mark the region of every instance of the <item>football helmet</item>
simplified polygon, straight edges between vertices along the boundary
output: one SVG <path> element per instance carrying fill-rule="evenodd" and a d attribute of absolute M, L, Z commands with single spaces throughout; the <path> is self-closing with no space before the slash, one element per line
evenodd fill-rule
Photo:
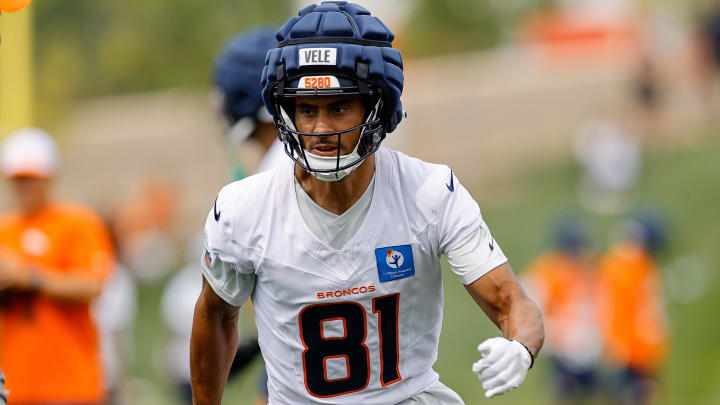
<path fill-rule="evenodd" d="M 634 215 L 628 227 L 628 238 L 639 244 L 650 254 L 654 256 L 659 254 L 667 245 L 667 225 L 663 219 L 657 214 L 640 213 Z"/>
<path fill-rule="evenodd" d="M 267 113 L 262 99 L 261 74 L 265 62 L 265 58 L 268 50 L 276 47 L 275 28 L 263 26 L 251 29 L 232 37 L 224 46 L 214 63 L 213 81 L 215 86 L 212 96 L 215 103 L 228 125 L 227 138 L 234 144 L 238 144 L 247 139 L 255 130 L 258 123 L 272 123 L 274 119 Z"/>
<path fill-rule="evenodd" d="M 268 52 L 262 76 L 263 100 L 277 127 L 279 139 L 284 143 L 286 152 L 298 165 L 321 180 L 338 181 L 351 172 L 365 159 L 377 150 L 386 135 L 394 130 L 403 117 L 401 98 L 404 79 L 401 52 L 391 47 L 394 35 L 382 22 L 361 6 L 343 1 L 328 1 L 318 5 L 310 5 L 288 20 L 277 32 L 278 47 Z M 366 107 L 365 117 L 360 125 L 339 131 L 322 133 L 307 133 L 298 131 L 294 122 L 295 98 L 303 97 L 334 96 L 349 95 L 362 97 Z M 318 156 L 306 151 L 304 137 L 337 136 L 339 145 L 341 135 L 360 130 L 359 140 L 350 154 L 341 155 L 339 146 L 337 156 Z"/>
<path fill-rule="evenodd" d="M 556 224 L 553 232 L 555 247 L 560 250 L 572 256 L 579 256 L 585 252 L 590 248 L 592 240 L 592 230 L 591 225 L 587 220 L 577 217 L 564 217 Z"/>

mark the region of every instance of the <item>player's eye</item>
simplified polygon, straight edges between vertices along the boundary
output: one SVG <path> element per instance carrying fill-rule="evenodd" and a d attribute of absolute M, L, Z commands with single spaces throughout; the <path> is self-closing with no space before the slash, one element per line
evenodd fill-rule
<path fill-rule="evenodd" d="M 312 108 L 308 107 L 300 107 L 300 113 L 305 116 L 309 116 L 313 115 L 314 112 Z"/>

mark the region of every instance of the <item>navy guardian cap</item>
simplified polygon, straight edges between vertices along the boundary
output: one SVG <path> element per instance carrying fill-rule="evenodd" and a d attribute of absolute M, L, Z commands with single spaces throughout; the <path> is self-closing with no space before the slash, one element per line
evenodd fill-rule
<path fill-rule="evenodd" d="M 403 116 L 401 97 L 404 79 L 401 52 L 391 47 L 394 35 L 382 22 L 361 6 L 343 1 L 330 1 L 306 7 L 284 24 L 277 32 L 278 47 L 268 52 L 262 76 L 262 96 L 268 111 L 274 117 L 280 140 L 284 142 L 286 153 L 301 167 L 322 180 L 333 181 L 346 176 L 366 158 L 378 149 L 386 134 L 394 131 Z M 357 95 L 363 97 L 366 105 L 366 115 L 362 124 L 342 131 L 317 134 L 298 132 L 294 124 L 294 106 L 296 97 L 332 96 L 333 95 Z M 338 147 L 338 155 L 328 159 L 315 156 L 305 150 L 304 136 L 340 136 L 360 129 L 360 140 L 350 155 L 341 156 Z"/>

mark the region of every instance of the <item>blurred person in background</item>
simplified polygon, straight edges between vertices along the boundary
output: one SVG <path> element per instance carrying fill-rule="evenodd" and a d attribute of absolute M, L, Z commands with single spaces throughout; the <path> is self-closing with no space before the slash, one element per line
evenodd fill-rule
<path fill-rule="evenodd" d="M 100 349 L 106 387 L 108 393 L 105 405 L 114 405 L 127 403 L 124 390 L 127 375 L 126 371 L 128 363 L 132 361 L 134 352 L 133 329 L 137 312 L 138 294 L 136 282 L 132 272 L 118 260 L 115 264 L 115 271 L 106 283 L 101 294 L 92 304 L 92 314 L 98 327 L 100 339 Z M 108 223 L 114 247 L 117 248 L 114 223 L 111 219 Z"/>
<path fill-rule="evenodd" d="M 653 381 L 666 356 L 668 345 L 668 334 L 663 306 L 661 279 L 655 258 L 665 244 L 665 232 L 663 224 L 655 218 L 645 217 L 632 220 L 620 225 L 620 240 L 609 248 L 608 252 L 599 260 L 597 277 L 598 313 L 606 350 L 608 365 L 615 376 L 611 389 L 614 404 L 638 405 L 650 403 L 655 392 Z"/>
<path fill-rule="evenodd" d="M 597 371 L 602 351 L 602 343 L 597 323 L 596 308 L 594 298 L 594 267 L 590 251 L 590 225 L 581 219 L 564 219 L 557 225 L 553 235 L 554 243 L 553 249 L 541 255 L 531 263 L 524 277 L 529 294 L 541 308 L 546 326 L 547 336 L 546 347 L 552 362 L 552 376 L 557 396 L 557 403 L 568 404 L 582 404 L 597 393 L 598 379 Z"/>
<path fill-rule="evenodd" d="M 630 129 L 615 120 L 607 118 L 594 118 L 582 125 L 575 139 L 575 156 L 582 169 L 582 175 L 578 188 L 579 201 L 587 209 L 594 213 L 603 214 L 613 214 L 624 213 L 636 200 L 636 187 L 642 172 L 642 149 L 638 138 Z"/>
<path fill-rule="evenodd" d="M 177 268 L 180 254 L 180 250 L 175 232 L 177 203 L 180 199 L 178 191 L 172 182 L 161 176 L 149 175 L 138 183 L 135 190 L 121 204 L 117 210 L 113 223 L 113 233 L 117 241 L 118 256 L 133 274 L 137 281 L 144 285 L 155 285 L 162 281 L 170 271 Z"/>
<path fill-rule="evenodd" d="M 705 105 L 706 113 L 711 123 L 717 120 L 715 117 L 720 109 L 720 1 L 716 1 L 714 5 L 708 10 L 702 11 L 697 23 L 697 36 L 696 43 L 697 47 L 698 83 L 701 96 Z"/>
<path fill-rule="evenodd" d="M 285 160 L 285 154 L 282 142 L 278 138 L 272 117 L 266 110 L 262 100 L 261 75 L 267 50 L 278 46 L 275 37 L 276 28 L 262 26 L 248 30 L 233 37 L 226 43 L 215 61 L 213 78 L 214 84 L 211 96 L 211 102 L 225 125 L 224 138 L 231 166 L 231 180 L 238 180 L 244 177 L 244 171 L 233 157 L 236 150 L 254 145 L 259 147 L 263 156 L 255 172 L 261 172 L 276 167 Z"/>
<path fill-rule="evenodd" d="M 190 365 L 189 361 L 190 339 L 190 334 L 192 326 L 192 315 L 195 303 L 202 287 L 197 268 L 197 252 L 203 248 L 197 246 L 196 237 L 191 239 L 187 252 L 187 264 L 172 277 L 164 289 L 161 300 L 161 315 L 166 327 L 171 334 L 165 348 L 166 360 L 166 365 L 168 369 L 168 374 L 173 381 L 179 397 L 186 404 L 192 404 L 192 394 L 190 386 Z"/>
<path fill-rule="evenodd" d="M 106 396 L 103 382 L 97 329 L 90 313 L 90 302 L 101 294 L 104 283 L 113 272 L 114 256 L 109 236 L 101 220 L 89 209 L 78 205 L 56 202 L 51 191 L 57 173 L 59 157 L 56 144 L 50 136 L 41 130 L 28 128 L 11 133 L 3 142 L 0 154 L 0 166 L 14 193 L 18 209 L 0 217 L 0 364 L 8 379 L 7 389 L 12 392 L 12 404 L 101 404 Z"/>
<path fill-rule="evenodd" d="M 638 108 L 639 123 L 642 137 L 653 137 L 659 135 L 662 127 L 662 112 L 663 94 L 660 81 L 661 81 L 659 70 L 657 65 L 649 51 L 645 51 L 640 54 L 637 70 L 634 77 L 633 84 L 633 95 Z"/>
<path fill-rule="evenodd" d="M 234 156 L 235 149 L 249 147 L 253 144 L 259 148 L 263 156 L 255 172 L 265 171 L 275 167 L 286 160 L 283 144 L 278 138 L 272 117 L 267 111 L 262 100 L 261 75 L 267 51 L 276 47 L 275 28 L 261 26 L 247 30 L 229 39 L 220 52 L 215 62 L 211 102 L 225 124 L 224 138 L 231 166 L 232 181 L 244 178 L 244 170 Z M 172 334 L 168 349 L 168 363 L 182 397 L 188 404 L 192 402 L 189 355 L 194 307 L 202 288 L 202 277 L 197 266 L 197 258 L 202 252 L 202 238 L 198 237 L 191 242 L 188 252 L 187 265 L 171 279 L 163 294 L 162 311 L 165 322 Z M 237 374 L 261 352 L 256 336 L 240 342 L 232 367 L 229 378 Z M 256 404 L 267 403 L 267 377 L 264 368 L 258 378 Z"/>

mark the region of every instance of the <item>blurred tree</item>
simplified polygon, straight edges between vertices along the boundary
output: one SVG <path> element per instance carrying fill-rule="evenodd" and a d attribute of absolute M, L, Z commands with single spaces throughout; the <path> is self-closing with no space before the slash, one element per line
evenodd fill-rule
<path fill-rule="evenodd" d="M 410 54 L 419 56 L 443 54 L 489 48 L 512 36 L 517 22 L 530 13 L 544 7 L 554 4 L 556 0 L 422 0 L 417 6 L 408 26 L 409 39 L 405 46 Z"/>
<path fill-rule="evenodd" d="M 268 0 L 261 2 L 244 2 L 232 0 L 135 0 L 113 1 L 77 0 L 47 0 L 35 3 L 36 73 L 36 92 L 40 121 L 51 121 L 59 115 L 67 101 L 94 96 L 182 86 L 205 86 L 209 81 L 209 74 L 215 54 L 227 38 L 242 30 L 261 23 L 280 25 L 293 13 L 291 0 Z M 488 48 L 513 35 L 517 21 L 533 11 L 553 3 L 557 0 L 418 0 L 413 16 L 402 39 L 403 48 L 411 56 L 434 55 Z"/>
<path fill-rule="evenodd" d="M 59 101 L 98 95 L 129 92 L 183 85 L 202 86 L 208 82 L 213 59 L 225 39 L 239 31 L 261 23 L 280 25 L 289 15 L 288 0 L 271 0 L 259 2 L 245 2 L 229 0 L 135 0 L 113 1 L 77 0 L 46 0 L 35 4 L 36 64 L 38 101 L 47 105 Z"/>

